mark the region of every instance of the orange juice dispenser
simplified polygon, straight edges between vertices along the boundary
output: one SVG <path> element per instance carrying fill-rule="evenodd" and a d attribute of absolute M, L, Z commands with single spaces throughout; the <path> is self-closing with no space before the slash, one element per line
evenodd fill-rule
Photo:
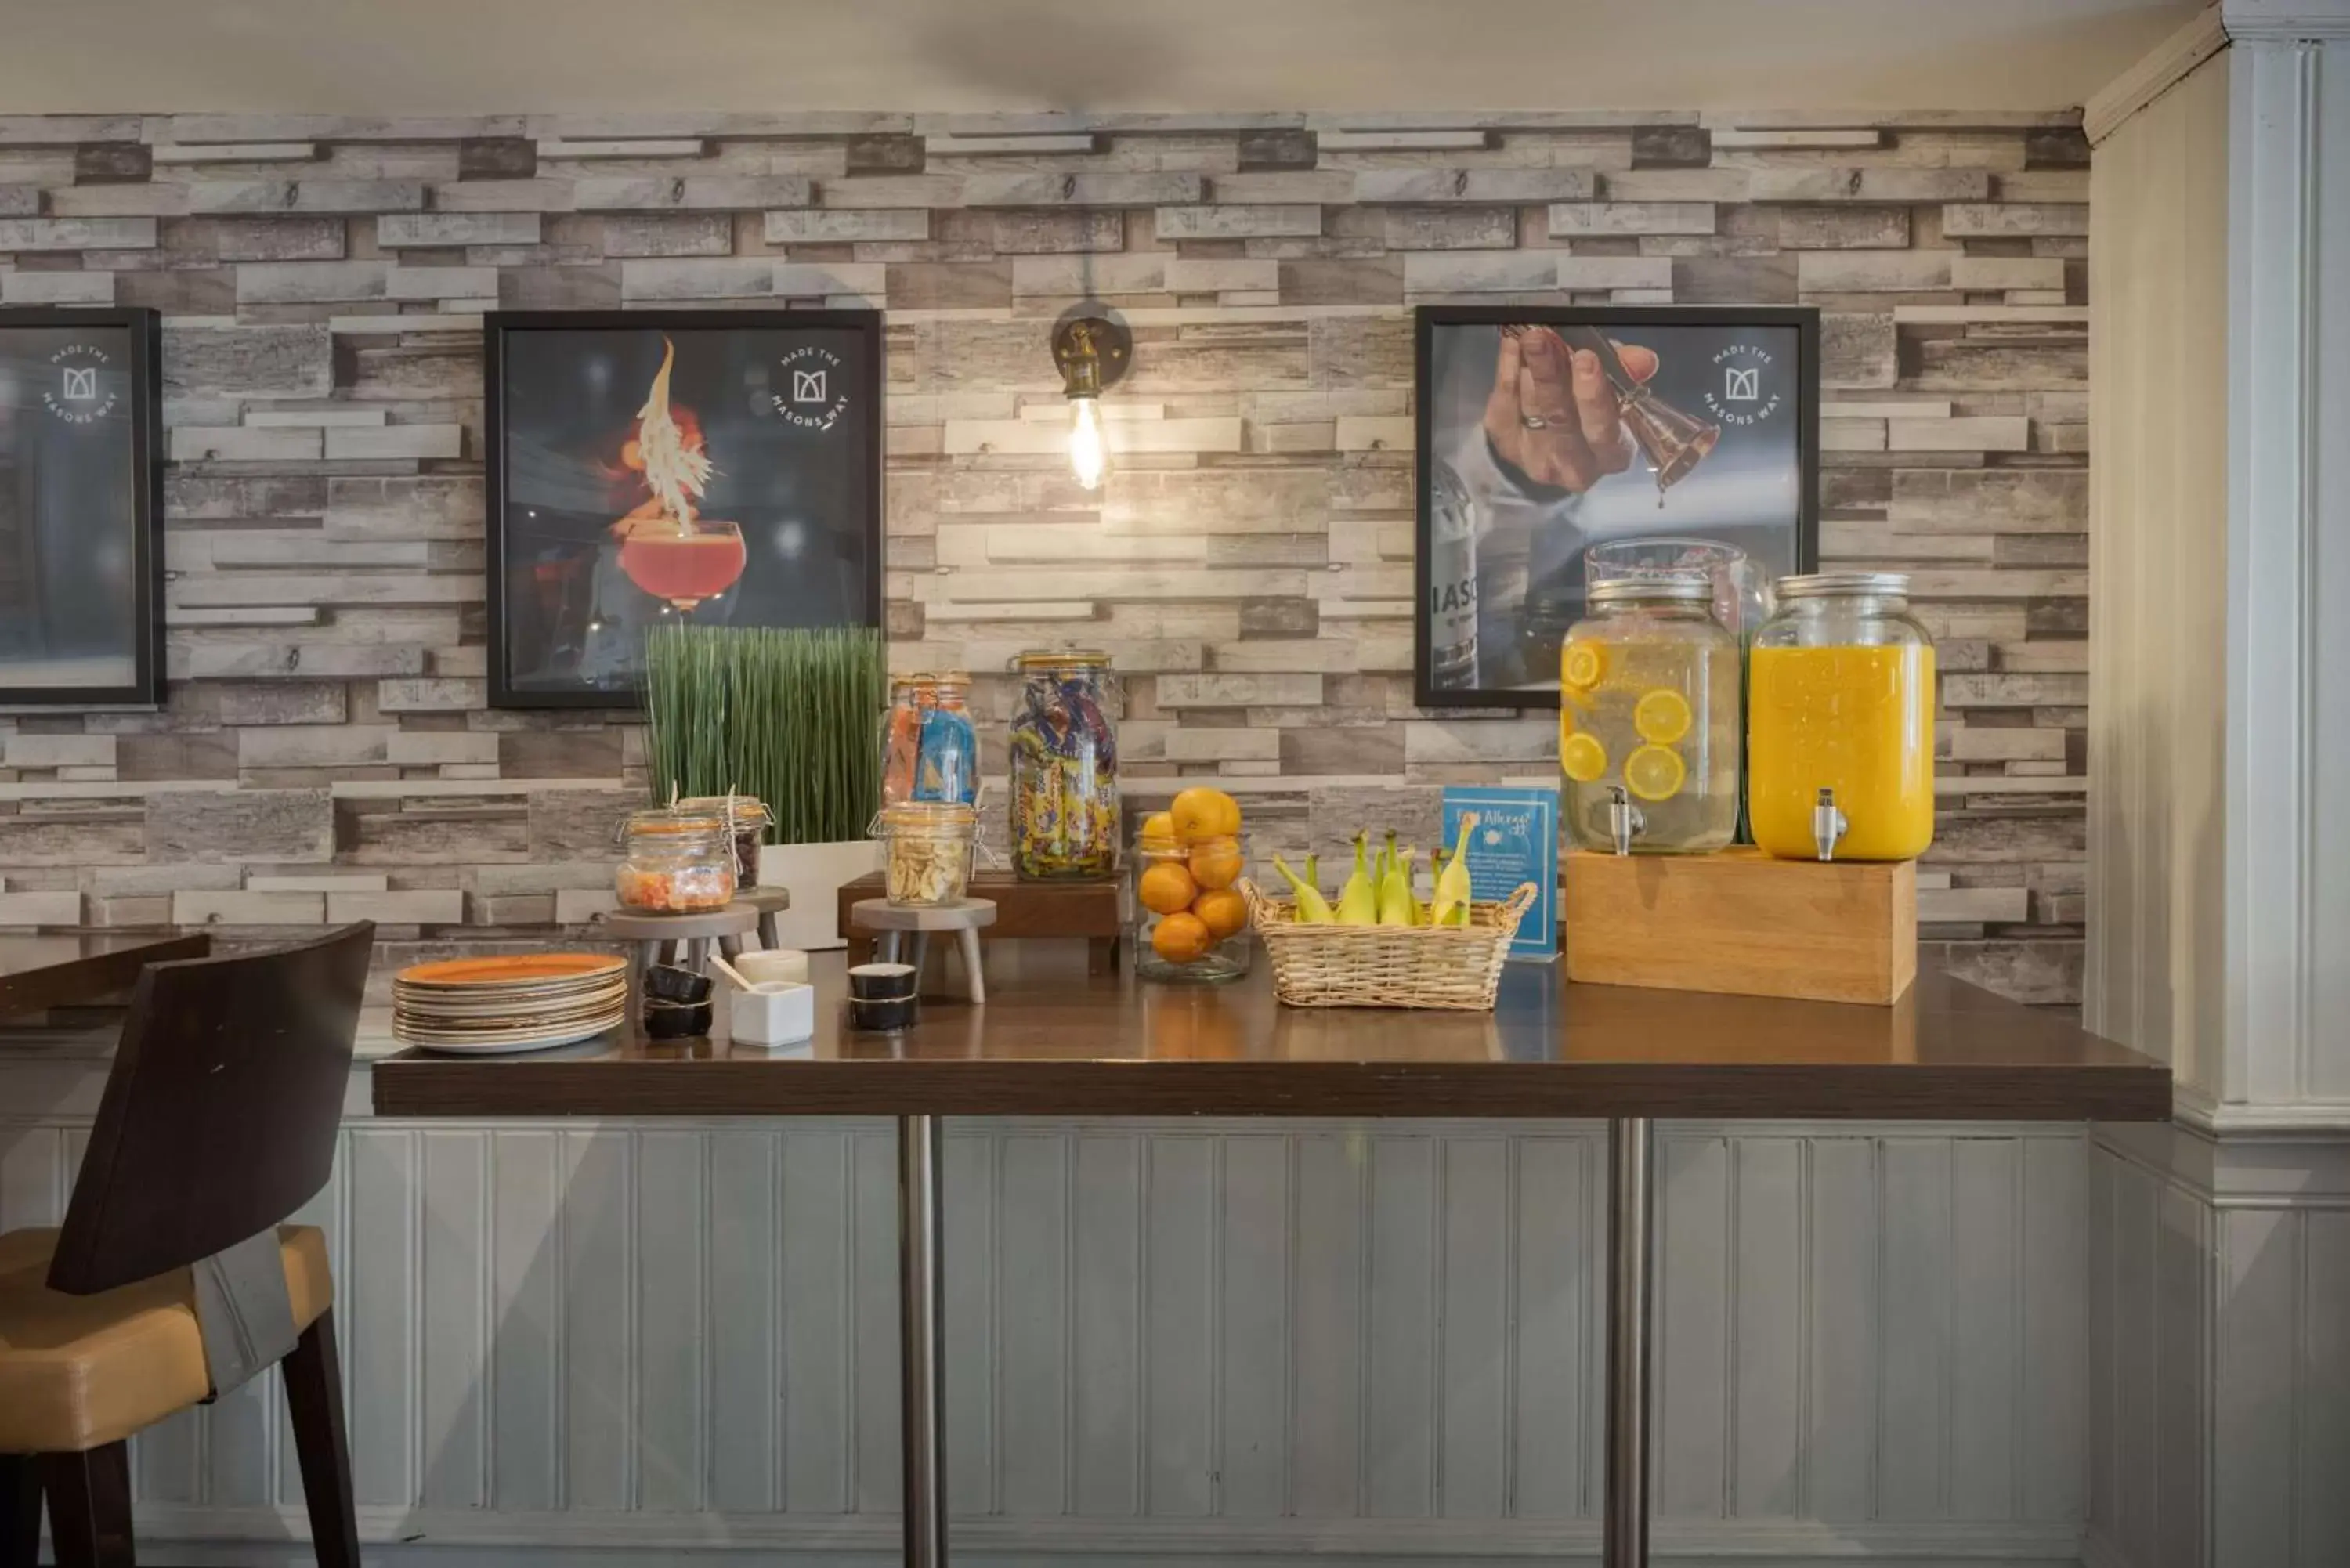
<path fill-rule="evenodd" d="M 1701 854 L 1723 848 L 1735 836 L 1740 794 L 1740 662 L 1737 639 L 1714 614 L 1714 585 L 1704 576 L 1656 576 L 1593 580 L 1587 590 L 1588 617 L 1572 627 L 1561 652 L 1560 758 L 1565 786 L 1562 817 L 1570 838 L 1582 848 L 1616 853 Z"/>
<path fill-rule="evenodd" d="M 1755 842 L 1773 857 L 1810 860 L 1906 861 L 1917 858 L 1931 843 L 1934 817 L 1935 656 L 1930 636 L 1909 611 L 1906 573 L 1835 572 L 1782 578 L 1776 587 L 1780 607 L 1755 638 L 1751 655 L 1747 780 L 1750 820 Z"/>

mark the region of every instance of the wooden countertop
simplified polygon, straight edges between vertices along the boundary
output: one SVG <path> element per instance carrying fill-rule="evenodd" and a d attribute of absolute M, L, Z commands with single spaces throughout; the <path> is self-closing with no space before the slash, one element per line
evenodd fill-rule
<path fill-rule="evenodd" d="M 2053 1016 L 1935 973 L 1889 1008 L 1567 984 L 1558 966 L 1510 966 L 1495 1013 L 1279 1008 L 1265 969 L 1222 989 L 1146 985 L 1127 975 L 990 981 L 987 1004 L 926 998 L 919 1025 L 899 1037 L 850 1032 L 840 956 L 816 956 L 817 1034 L 811 1045 L 783 1051 L 614 1036 L 527 1056 L 465 1057 L 400 1052 L 373 1067 L 377 1113 L 412 1116 L 934 1115 L 1583 1117 L 1635 1116 L 1761 1119 L 2163 1120 L 2170 1114 L 2171 1077 L 2166 1066 Z"/>
<path fill-rule="evenodd" d="M 140 934 L 0 935 L 0 1017 L 99 1000 L 129 989 L 148 962 L 207 956 L 211 945 L 207 935 Z"/>

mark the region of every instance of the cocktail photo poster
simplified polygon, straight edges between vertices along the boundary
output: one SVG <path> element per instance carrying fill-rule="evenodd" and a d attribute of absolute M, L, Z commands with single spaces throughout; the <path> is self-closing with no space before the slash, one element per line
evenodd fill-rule
<path fill-rule="evenodd" d="M 1419 501 L 1415 693 L 1422 706 L 1556 707 L 1560 642 L 1582 612 L 1587 572 L 1613 554 L 1647 566 L 1671 565 L 1673 548 L 1713 561 L 1724 544 L 1742 556 L 1738 570 L 1762 582 L 1813 567 L 1816 556 L 1818 313 L 1804 307 L 1545 306 L 1421 307 L 1418 321 Z"/>
<path fill-rule="evenodd" d="M 879 440 L 882 389 L 879 315 L 869 311 L 497 314 L 488 320 L 493 698 L 500 706 L 629 706 L 641 689 L 646 631 L 669 621 L 733 628 L 879 625 L 881 580 Z"/>

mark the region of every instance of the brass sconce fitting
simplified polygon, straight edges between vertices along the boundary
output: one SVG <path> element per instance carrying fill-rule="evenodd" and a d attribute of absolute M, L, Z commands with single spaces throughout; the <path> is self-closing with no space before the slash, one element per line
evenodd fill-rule
<path fill-rule="evenodd" d="M 1132 359 L 1131 330 L 1104 306 L 1088 300 L 1070 308 L 1055 324 L 1051 337 L 1052 352 L 1064 381 L 1065 395 L 1073 399 L 1098 396 L 1123 378 Z"/>

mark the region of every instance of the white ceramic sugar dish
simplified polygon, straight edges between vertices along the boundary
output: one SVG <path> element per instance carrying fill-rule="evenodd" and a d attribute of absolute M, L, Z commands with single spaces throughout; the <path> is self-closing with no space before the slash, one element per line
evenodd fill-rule
<path fill-rule="evenodd" d="M 805 1044 L 813 1038 L 815 1021 L 814 987 L 799 981 L 761 981 L 731 992 L 729 1018 L 733 1043 L 771 1048 Z"/>

